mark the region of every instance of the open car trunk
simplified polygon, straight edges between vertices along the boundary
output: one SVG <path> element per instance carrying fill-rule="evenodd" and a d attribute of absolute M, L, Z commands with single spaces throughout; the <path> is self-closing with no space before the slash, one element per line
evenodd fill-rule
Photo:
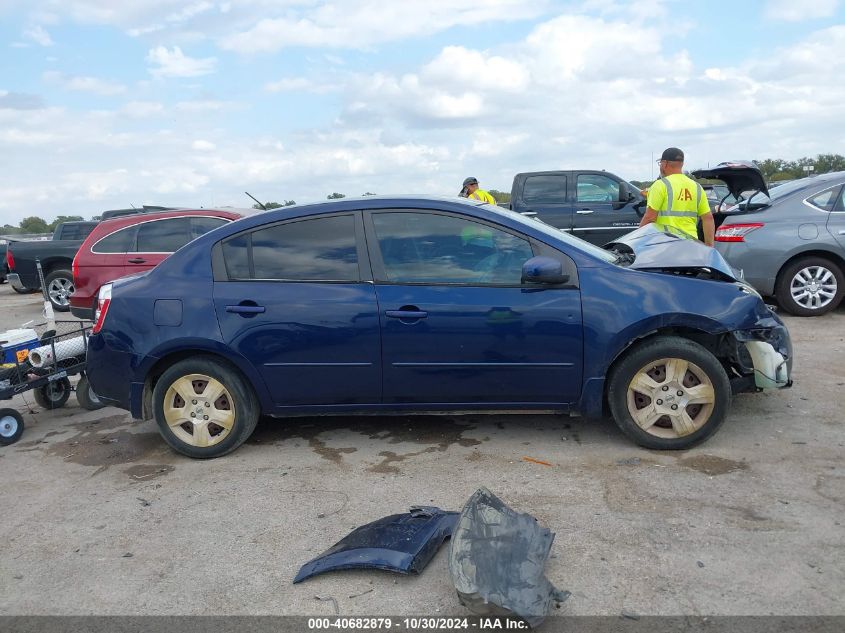
<path fill-rule="evenodd" d="M 769 193 L 765 180 L 761 171 L 753 162 L 739 160 L 720 163 L 712 169 L 704 169 L 693 171 L 691 175 L 698 179 L 715 179 L 724 182 L 727 186 L 730 194 L 740 202 L 727 210 L 720 211 L 713 213 L 716 229 L 722 224 L 726 217 L 750 212 L 756 209 L 752 206 L 744 205 L 742 201 L 748 202 L 758 191 L 768 197 Z"/>

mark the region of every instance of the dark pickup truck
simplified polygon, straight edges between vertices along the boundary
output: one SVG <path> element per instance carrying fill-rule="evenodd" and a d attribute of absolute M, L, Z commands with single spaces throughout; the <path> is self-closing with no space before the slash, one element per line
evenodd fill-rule
<path fill-rule="evenodd" d="M 514 177 L 509 208 L 517 212 L 534 216 L 548 224 L 573 234 L 596 245 L 603 245 L 636 228 L 645 212 L 646 202 L 638 188 L 610 172 L 589 170 L 566 170 L 520 173 Z"/>
<path fill-rule="evenodd" d="M 9 243 L 6 252 L 6 259 L 9 270 L 8 281 L 17 291 L 22 292 L 40 289 L 40 284 L 35 261 L 40 260 L 50 300 L 55 310 L 63 312 L 70 310 L 69 297 L 73 290 L 72 262 L 81 244 L 98 222 L 79 222 L 67 222 L 57 225 L 52 240 L 34 241 L 20 241 Z"/>

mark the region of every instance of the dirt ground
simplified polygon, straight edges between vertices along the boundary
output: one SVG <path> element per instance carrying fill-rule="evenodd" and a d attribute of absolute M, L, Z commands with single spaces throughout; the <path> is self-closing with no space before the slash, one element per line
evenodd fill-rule
<path fill-rule="evenodd" d="M 332 603 L 314 598 L 333 596 L 342 615 L 464 615 L 449 579 L 445 546 L 419 577 L 375 571 L 335 572 L 295 585 L 290 582 L 301 565 L 362 524 L 420 503 L 458 510 L 477 487 L 485 485 L 514 508 L 531 514 L 557 534 L 546 574 L 558 588 L 573 592 L 560 611 L 569 615 L 735 615 L 845 615 L 845 306 L 833 313 L 816 319 L 787 318 L 795 346 L 794 386 L 791 390 L 735 397 L 729 419 L 715 437 L 698 449 L 679 453 L 648 452 L 629 443 L 610 421 L 536 415 L 308 418 L 261 422 L 253 438 L 233 454 L 213 461 L 193 461 L 173 453 L 159 437 L 153 422 L 133 423 L 126 412 L 109 408 L 91 413 L 80 408 L 73 397 L 63 410 L 42 411 L 28 394 L 6 403 L 25 413 L 26 432 L 18 444 L 0 448 L 0 614 L 334 614 Z M 40 297 L 15 295 L 7 284 L 0 286 L 0 330 L 38 316 Z"/>

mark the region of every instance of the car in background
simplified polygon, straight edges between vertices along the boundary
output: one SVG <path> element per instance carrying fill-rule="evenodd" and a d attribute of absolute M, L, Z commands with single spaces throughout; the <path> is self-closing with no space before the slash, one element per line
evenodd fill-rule
<path fill-rule="evenodd" d="M 88 320 L 92 319 L 99 290 L 103 284 L 118 278 L 152 269 L 170 255 L 192 240 L 207 232 L 243 216 L 246 211 L 203 209 L 180 209 L 168 211 L 135 213 L 130 215 L 119 215 L 111 219 L 100 222 L 80 246 L 72 264 L 72 275 L 74 291 L 69 300 L 70 309 L 74 316 Z"/>
<path fill-rule="evenodd" d="M 724 218 L 715 234 L 716 247 L 729 263 L 740 271 L 744 279 L 765 296 L 774 296 L 785 311 L 798 316 L 818 316 L 835 309 L 841 302 L 845 293 L 845 172 L 837 172 L 796 180 L 771 189 L 748 186 L 748 176 L 732 170 L 724 170 L 720 177 L 732 189 L 756 190 L 743 201 L 723 212 Z"/>
<path fill-rule="evenodd" d="M 70 310 L 69 297 L 73 290 L 71 264 L 76 253 L 83 241 L 98 223 L 90 221 L 73 221 L 57 224 L 51 239 L 37 240 L 26 240 L 11 242 L 6 249 L 6 263 L 9 269 L 8 280 L 16 292 L 27 293 L 40 290 L 41 284 L 36 262 L 40 262 L 48 297 L 55 311 L 64 312 Z"/>
<path fill-rule="evenodd" d="M 154 418 L 165 441 L 178 452 L 197 458 L 217 457 L 235 449 L 250 436 L 260 416 L 439 411 L 540 410 L 600 417 L 610 412 L 623 432 L 637 443 L 653 449 L 685 449 L 707 439 L 725 419 L 732 393 L 788 386 L 792 352 L 788 330 L 754 290 L 736 278 L 720 253 L 696 241 L 668 234 L 650 224 L 614 241 L 612 253 L 530 217 L 488 204 L 455 198 L 365 197 L 273 210 L 240 220 L 197 238 L 147 273 L 102 286 L 87 354 L 90 382 L 101 401 L 129 410 L 135 418 Z"/>
<path fill-rule="evenodd" d="M 731 193 L 726 185 L 708 184 L 701 184 L 709 203 L 711 211 L 714 215 L 727 208 L 737 203 L 738 199 Z"/>
<path fill-rule="evenodd" d="M 637 228 L 645 212 L 646 201 L 638 188 L 613 173 L 601 170 L 560 170 L 550 171 L 519 173 L 513 179 L 509 209 L 540 220 L 563 231 L 570 232 L 588 242 L 602 246 L 616 238 Z"/>

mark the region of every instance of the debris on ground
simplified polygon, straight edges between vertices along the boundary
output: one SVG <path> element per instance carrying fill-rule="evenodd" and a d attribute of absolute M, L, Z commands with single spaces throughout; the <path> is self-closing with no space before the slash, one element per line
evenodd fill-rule
<path fill-rule="evenodd" d="M 460 602 L 476 615 L 506 616 L 513 615 L 523 619 L 532 627 L 538 626 L 550 612 L 555 602 L 560 603 L 569 597 L 569 592 L 557 590 L 544 575 L 544 567 L 555 535 L 548 529 L 540 526 L 532 515 L 515 512 L 484 487 L 476 491 L 463 508 L 452 536 L 449 560 L 449 570 Z"/>
<path fill-rule="evenodd" d="M 549 463 L 549 462 L 530 457 L 526 456 L 522 457 L 523 461 L 524 461 L 545 466 L 553 466 L 553 464 Z"/>
<path fill-rule="evenodd" d="M 324 572 L 351 569 L 379 569 L 406 574 L 416 574 L 422 571 L 446 539 L 450 537 L 458 518 L 458 512 L 447 512 L 432 506 L 413 506 L 408 513 L 392 515 L 359 527 L 322 554 L 302 566 L 293 582 L 297 583 Z"/>
<path fill-rule="evenodd" d="M 323 596 L 315 595 L 314 598 L 319 601 L 324 601 L 332 603 L 335 615 L 339 615 L 339 609 L 338 604 L 335 598 L 331 596 Z"/>

